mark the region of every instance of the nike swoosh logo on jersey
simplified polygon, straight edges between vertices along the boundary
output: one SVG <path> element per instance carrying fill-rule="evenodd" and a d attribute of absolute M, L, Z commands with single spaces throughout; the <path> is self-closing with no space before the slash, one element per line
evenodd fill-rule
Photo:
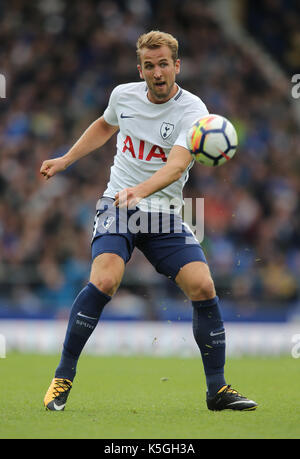
<path fill-rule="evenodd" d="M 211 337 L 213 337 L 224 333 L 225 331 L 226 330 L 221 330 L 223 331 L 215 332 L 211 331 L 210 334 Z"/>
<path fill-rule="evenodd" d="M 122 119 L 127 118 L 134 118 L 134 116 L 126 115 L 125 116 L 122 112 L 121 114 L 121 118 L 124 118 Z"/>

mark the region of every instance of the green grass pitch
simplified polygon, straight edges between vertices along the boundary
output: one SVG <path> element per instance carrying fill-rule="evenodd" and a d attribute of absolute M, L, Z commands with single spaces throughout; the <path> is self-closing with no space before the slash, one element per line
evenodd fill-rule
<path fill-rule="evenodd" d="M 59 359 L 58 355 L 34 355 L 11 353 L 4 359 L 0 359 L 0 438 L 21 439 L 74 438 L 87 439 L 91 438 L 108 439 L 246 439 L 291 439 L 300 438 L 300 425 L 299 421 L 300 407 L 299 389 L 300 359 L 295 359 L 290 356 L 263 358 L 248 357 L 228 359 L 226 366 L 227 382 L 244 394 L 258 402 L 259 406 L 255 412 L 209 412 L 205 403 L 205 383 L 201 359 L 138 357 L 102 357 L 83 354 L 78 365 L 78 372 L 64 412 L 46 412 L 42 403 Z"/>

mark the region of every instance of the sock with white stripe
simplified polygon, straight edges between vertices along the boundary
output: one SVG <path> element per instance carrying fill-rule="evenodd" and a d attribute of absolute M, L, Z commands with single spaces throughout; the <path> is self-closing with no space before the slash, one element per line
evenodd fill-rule
<path fill-rule="evenodd" d="M 73 304 L 71 311 L 67 329 L 60 362 L 56 370 L 55 375 L 56 378 L 64 378 L 73 381 L 75 376 L 78 359 L 88 339 L 98 323 L 100 317 L 105 305 L 110 301 L 111 297 L 102 292 L 90 282 L 80 291 Z"/>

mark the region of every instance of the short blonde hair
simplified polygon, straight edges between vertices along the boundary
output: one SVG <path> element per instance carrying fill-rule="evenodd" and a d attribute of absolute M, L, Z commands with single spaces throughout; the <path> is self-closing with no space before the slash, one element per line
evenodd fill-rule
<path fill-rule="evenodd" d="M 136 49 L 138 61 L 140 62 L 140 53 L 141 49 L 145 48 L 152 49 L 158 48 L 162 46 L 167 46 L 171 49 L 172 58 L 175 63 L 178 57 L 178 43 L 177 39 L 172 36 L 171 34 L 155 30 L 141 35 L 136 43 L 137 49 Z"/>

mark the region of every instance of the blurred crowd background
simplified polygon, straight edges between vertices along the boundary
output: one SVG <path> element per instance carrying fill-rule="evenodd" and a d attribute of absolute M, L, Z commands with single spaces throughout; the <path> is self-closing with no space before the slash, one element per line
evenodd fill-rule
<path fill-rule="evenodd" d="M 256 59 L 225 35 L 206 2 L 201 0 L 72 0 L 42 0 L 38 1 L 12 0 L 0 3 L 0 72 L 7 78 L 6 98 L 0 101 L 0 317 L 66 317 L 75 296 L 87 281 L 90 267 L 90 242 L 96 203 L 105 188 L 115 151 L 115 137 L 103 147 L 47 182 L 38 174 L 42 161 L 65 153 L 91 122 L 103 114 L 111 91 L 117 84 L 139 80 L 136 68 L 135 43 L 140 34 L 155 28 L 174 34 L 179 39 L 182 70 L 178 84 L 201 97 L 211 113 L 223 114 L 233 122 L 238 131 L 240 144 L 234 160 L 223 167 L 212 169 L 195 164 L 185 190 L 185 196 L 205 198 L 205 236 L 203 244 L 223 306 L 224 318 L 228 320 L 288 320 L 299 312 L 300 246 L 300 203 L 299 199 L 300 145 L 299 129 L 292 106 L 291 94 L 266 79 Z M 189 302 L 171 281 L 158 274 L 137 249 L 128 265 L 120 290 L 105 311 L 103 317 L 156 320 L 189 320 L 192 314 Z M 300 73 L 300 4 L 291 0 L 239 1 L 242 25 L 278 63 L 290 79 L 292 73 Z"/>

